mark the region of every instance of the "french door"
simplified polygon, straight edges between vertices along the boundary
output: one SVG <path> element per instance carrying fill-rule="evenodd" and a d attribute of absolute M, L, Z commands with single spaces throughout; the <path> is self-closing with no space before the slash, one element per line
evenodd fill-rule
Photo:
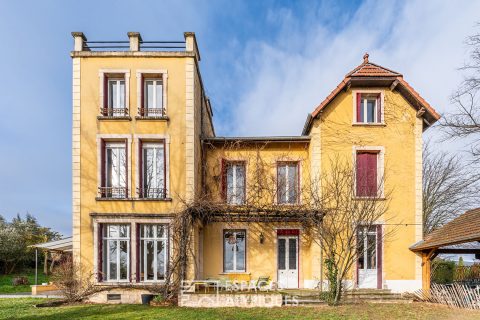
<path fill-rule="evenodd" d="M 361 227 L 358 232 L 357 243 L 357 279 L 359 288 L 381 288 L 381 275 L 382 271 L 381 266 L 381 253 L 382 247 L 381 230 L 380 226 Z"/>
<path fill-rule="evenodd" d="M 298 236 L 281 236 L 279 235 L 277 240 L 278 246 L 277 245 L 278 269 L 278 283 L 280 288 L 298 288 Z"/>

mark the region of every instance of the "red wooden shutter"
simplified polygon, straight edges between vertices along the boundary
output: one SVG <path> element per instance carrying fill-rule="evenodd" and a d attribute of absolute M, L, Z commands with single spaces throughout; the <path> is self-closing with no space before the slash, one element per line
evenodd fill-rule
<path fill-rule="evenodd" d="M 365 190 L 366 170 L 366 165 L 367 167 L 366 160 L 366 153 L 357 153 L 356 158 L 356 195 L 359 196 L 365 196 Z"/>
<path fill-rule="evenodd" d="M 135 224 L 136 228 L 136 282 L 140 282 L 141 281 L 140 276 L 140 260 L 141 254 L 140 249 L 141 251 L 140 234 L 140 224 L 138 223 Z"/>
<path fill-rule="evenodd" d="M 104 81 L 103 85 L 104 87 L 103 100 L 103 104 L 102 115 L 107 116 L 108 114 L 108 97 L 109 99 L 108 77 L 105 73 L 104 76 Z"/>
<path fill-rule="evenodd" d="M 377 196 L 377 154 L 375 153 L 367 153 L 367 164 L 366 181 L 367 191 L 366 189 L 367 194 L 365 195 L 375 197 Z"/>
<path fill-rule="evenodd" d="M 97 251 L 98 255 L 97 264 L 98 262 L 97 269 L 97 280 L 98 282 L 102 282 L 103 278 L 103 230 L 104 225 L 102 224 L 98 224 L 97 243 Z"/>
<path fill-rule="evenodd" d="M 226 201 L 227 199 L 227 174 L 226 170 L 227 168 L 226 166 L 227 164 L 225 159 L 222 159 L 221 162 L 221 194 L 222 200 Z"/>
<path fill-rule="evenodd" d="M 106 147 L 105 140 L 101 139 L 100 148 L 101 148 L 100 153 L 101 151 L 100 163 L 99 163 L 101 175 L 100 187 L 105 187 L 107 186 L 106 179 L 106 169 L 105 171 L 106 163 Z M 101 196 L 103 196 L 103 191 L 101 188 Z"/>
<path fill-rule="evenodd" d="M 140 79 L 141 83 L 141 87 L 140 108 L 140 116 L 145 116 L 146 112 L 145 111 L 145 87 L 144 74 L 141 74 L 141 78 Z"/>
<path fill-rule="evenodd" d="M 357 114 L 356 121 L 360 123 L 361 122 L 363 122 L 363 120 L 361 116 L 361 93 L 357 93 L 357 97 L 356 102 L 357 100 L 357 107 L 356 105 Z"/>
<path fill-rule="evenodd" d="M 144 176 L 143 169 L 143 144 L 142 140 L 138 140 L 138 150 L 139 148 L 138 157 L 138 166 L 139 178 L 138 185 L 139 191 L 139 195 L 142 199 L 144 196 L 143 192 L 144 190 L 143 181 L 144 179 L 143 174 Z"/>
<path fill-rule="evenodd" d="M 377 231 L 377 289 L 382 289 L 383 280 L 382 277 L 382 267 L 383 269 L 382 260 L 382 244 L 383 240 L 382 229 L 382 225 L 376 225 Z"/>
<path fill-rule="evenodd" d="M 129 160 L 128 153 L 128 139 L 125 139 L 125 159 L 126 157 L 125 164 L 125 198 L 128 198 L 128 187 L 129 189 L 128 180 L 129 175 L 128 172 L 128 164 Z"/>
<path fill-rule="evenodd" d="M 382 110 L 383 106 L 381 104 L 381 94 L 378 94 L 377 99 L 377 123 L 382 123 Z"/>

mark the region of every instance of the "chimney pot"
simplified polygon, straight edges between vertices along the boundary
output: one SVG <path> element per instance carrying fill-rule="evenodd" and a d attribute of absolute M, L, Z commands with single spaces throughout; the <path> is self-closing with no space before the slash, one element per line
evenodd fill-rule
<path fill-rule="evenodd" d="M 130 44 L 130 51 L 140 51 L 140 43 L 142 42 L 142 38 L 139 32 L 128 32 L 127 34 L 129 38 Z"/>
<path fill-rule="evenodd" d="M 83 32 L 73 32 L 71 33 L 74 39 L 74 51 L 84 51 L 86 48 L 85 41 L 86 43 L 87 39 L 84 34 Z"/>

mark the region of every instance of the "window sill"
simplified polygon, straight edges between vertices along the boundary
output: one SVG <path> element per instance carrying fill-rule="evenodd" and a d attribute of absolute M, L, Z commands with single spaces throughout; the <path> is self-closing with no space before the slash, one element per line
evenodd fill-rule
<path fill-rule="evenodd" d="M 172 201 L 172 198 L 110 198 L 96 197 L 95 200 L 98 201 L 155 201 L 168 202 Z"/>
<path fill-rule="evenodd" d="M 356 196 L 351 199 L 355 200 L 359 200 L 374 201 L 382 201 L 386 200 L 386 198 L 382 196 L 383 197 L 360 197 Z"/>
<path fill-rule="evenodd" d="M 368 126 L 375 127 L 384 127 L 387 125 L 384 123 L 352 123 L 352 126 L 363 126 L 370 127 Z"/>
<path fill-rule="evenodd" d="M 130 121 L 133 119 L 129 116 L 97 116 L 97 119 L 100 120 L 117 120 Z"/>
<path fill-rule="evenodd" d="M 251 273 L 250 272 L 234 271 L 228 272 L 228 271 L 226 272 L 222 272 L 218 274 L 221 275 L 251 275 Z"/>
<path fill-rule="evenodd" d="M 167 116 L 135 116 L 135 119 L 138 120 L 155 121 L 169 121 L 169 117 Z"/>
<path fill-rule="evenodd" d="M 165 280 L 161 280 L 159 281 L 141 282 L 131 281 L 111 282 L 98 282 L 98 281 L 94 284 L 97 286 L 103 286 L 124 287 L 134 287 L 151 286 L 165 283 Z"/>

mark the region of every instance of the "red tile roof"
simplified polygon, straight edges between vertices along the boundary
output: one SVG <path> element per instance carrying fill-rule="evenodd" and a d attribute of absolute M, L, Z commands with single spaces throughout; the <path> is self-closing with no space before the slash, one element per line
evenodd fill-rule
<path fill-rule="evenodd" d="M 373 63 L 368 60 L 369 55 L 365 53 L 363 63 L 358 66 L 348 73 L 342 81 L 316 108 L 311 115 L 314 119 L 320 112 L 323 109 L 344 89 L 352 79 L 367 79 L 368 77 L 377 78 L 389 78 L 393 81 L 398 80 L 398 83 L 405 88 L 408 93 L 432 116 L 435 121 L 439 119 L 440 116 L 431 105 L 426 102 L 404 79 L 402 74 Z"/>
<path fill-rule="evenodd" d="M 458 244 L 476 241 L 480 241 L 480 208 L 473 209 L 466 212 L 442 227 L 425 236 L 424 240 L 409 248 L 413 251 L 420 251 Z"/>

